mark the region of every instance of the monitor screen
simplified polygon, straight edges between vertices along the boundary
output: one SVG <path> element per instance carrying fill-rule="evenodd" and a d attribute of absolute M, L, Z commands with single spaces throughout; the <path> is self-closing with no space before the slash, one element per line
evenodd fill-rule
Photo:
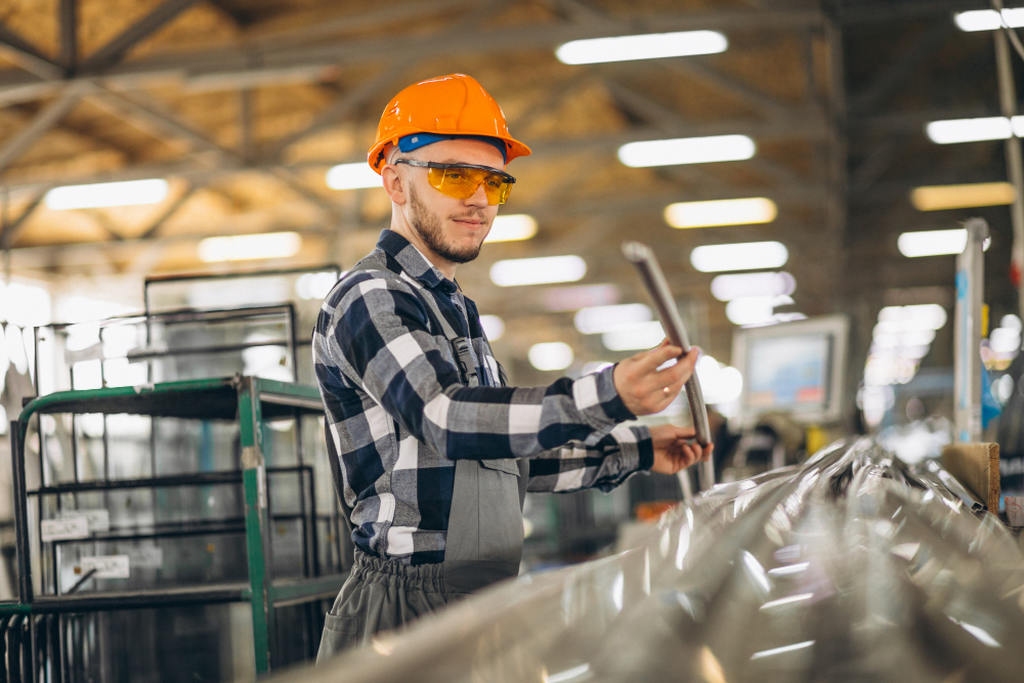
<path fill-rule="evenodd" d="M 848 322 L 842 315 L 818 318 L 765 327 L 739 329 L 734 336 L 733 363 L 743 375 L 744 385 L 740 401 L 740 419 L 747 424 L 753 424 L 761 414 L 768 412 L 784 412 L 799 420 L 809 422 L 827 422 L 839 419 Z"/>

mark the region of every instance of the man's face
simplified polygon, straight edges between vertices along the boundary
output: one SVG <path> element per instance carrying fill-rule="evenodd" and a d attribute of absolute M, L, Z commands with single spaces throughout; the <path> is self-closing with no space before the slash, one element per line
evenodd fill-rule
<path fill-rule="evenodd" d="M 489 205 L 482 186 L 469 198 L 458 199 L 447 196 L 429 185 L 426 175 L 426 169 L 401 165 L 408 184 L 409 201 L 406 206 L 407 220 L 419 239 L 417 245 L 429 258 L 433 255 L 453 264 L 464 263 L 476 258 L 498 211 L 498 205 Z M 477 140 L 456 139 L 433 143 L 405 156 L 440 163 L 462 163 L 487 166 L 502 170 L 506 167 L 502 155 L 493 145 Z"/>

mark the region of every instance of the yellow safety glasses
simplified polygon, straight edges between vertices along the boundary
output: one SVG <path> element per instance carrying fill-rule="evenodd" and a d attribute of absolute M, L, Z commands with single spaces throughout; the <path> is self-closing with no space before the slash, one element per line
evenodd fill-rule
<path fill-rule="evenodd" d="M 470 164 L 447 164 L 407 159 L 398 159 L 394 163 L 426 168 L 428 181 L 431 186 L 445 195 L 458 199 L 470 198 L 482 184 L 489 205 L 500 205 L 506 202 L 512 186 L 516 181 L 514 177 L 502 171 L 490 167 Z"/>

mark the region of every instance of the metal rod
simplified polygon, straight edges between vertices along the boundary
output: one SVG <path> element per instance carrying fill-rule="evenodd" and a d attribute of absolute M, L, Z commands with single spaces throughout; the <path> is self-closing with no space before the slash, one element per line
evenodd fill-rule
<path fill-rule="evenodd" d="M 30 556 L 27 516 L 28 518 L 24 460 L 23 462 L 24 444 L 27 430 L 22 428 L 22 424 L 16 420 L 10 423 L 10 433 L 13 493 L 14 497 L 12 504 L 14 516 L 17 552 L 19 601 L 23 604 L 32 602 L 31 561 Z"/>
<path fill-rule="evenodd" d="M 975 442 L 980 440 L 982 431 L 981 416 L 981 368 L 980 343 L 982 331 L 981 323 L 984 279 L 984 261 L 983 246 L 989 235 L 988 223 L 983 218 L 971 218 L 964 223 L 968 236 L 965 250 L 956 258 L 955 353 L 954 364 L 955 418 L 956 440 L 963 442 Z"/>
<path fill-rule="evenodd" d="M 242 482 L 243 470 L 225 470 L 176 475 L 163 475 L 158 477 L 96 481 L 88 481 L 48 486 L 29 491 L 26 495 L 51 495 L 76 492 L 158 487 L 221 484 L 232 484 Z M 296 465 L 265 468 L 268 475 L 301 472 L 312 468 L 308 465 Z"/>
<path fill-rule="evenodd" d="M 691 347 L 686 330 L 660 267 L 651 249 L 645 245 L 638 242 L 627 242 L 622 245 L 622 251 L 626 258 L 636 266 L 657 309 L 667 335 L 672 343 L 682 348 L 684 353 L 688 353 Z M 712 443 L 706 408 L 698 378 L 695 372 L 686 383 L 685 388 L 698 443 L 703 446 Z"/>

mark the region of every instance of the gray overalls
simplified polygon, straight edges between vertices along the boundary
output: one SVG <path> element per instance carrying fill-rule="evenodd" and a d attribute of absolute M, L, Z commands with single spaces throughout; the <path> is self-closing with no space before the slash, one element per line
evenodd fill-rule
<path fill-rule="evenodd" d="M 369 642 L 375 633 L 396 628 L 418 617 L 441 608 L 450 602 L 498 581 L 518 574 L 523 542 L 522 509 L 528 474 L 528 461 L 508 458 L 485 460 L 456 460 L 452 500 L 443 563 L 412 566 L 392 559 L 371 556 L 356 548 L 353 566 L 331 609 L 327 614 L 317 659 L 321 662 L 345 648 Z M 479 386 L 478 364 L 470 342 L 456 332 L 440 310 L 433 296 L 416 284 L 418 294 L 428 308 L 435 330 L 440 330 L 448 341 L 462 380 L 468 386 Z M 376 251 L 358 263 L 352 270 L 386 270 L 383 255 Z M 332 438 L 327 437 L 328 451 L 343 506 L 342 484 Z"/>

